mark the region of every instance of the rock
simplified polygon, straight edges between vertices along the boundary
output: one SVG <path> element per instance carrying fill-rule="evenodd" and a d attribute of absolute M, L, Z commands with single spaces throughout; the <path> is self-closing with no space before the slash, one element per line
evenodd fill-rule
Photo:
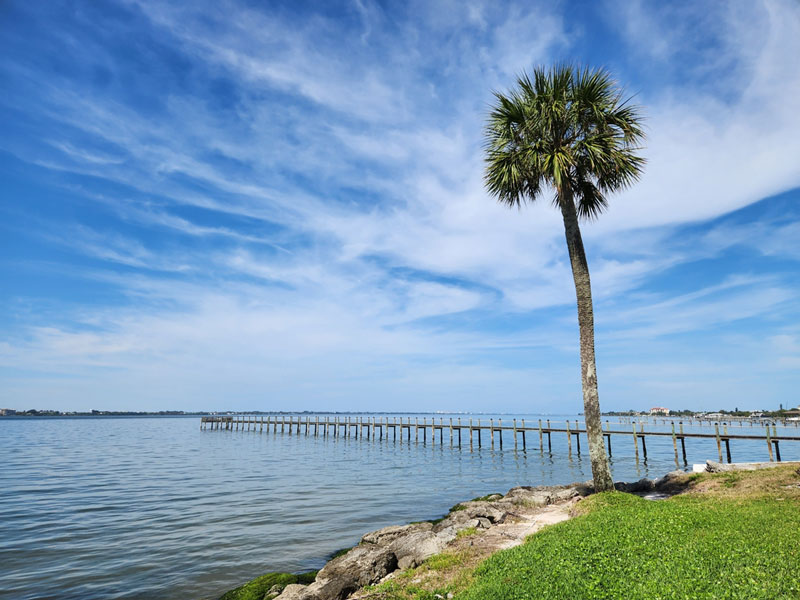
<path fill-rule="evenodd" d="M 346 554 L 327 563 L 317 575 L 316 581 L 307 587 L 308 599 L 329 600 L 343 600 L 351 593 L 364 586 L 376 583 L 398 567 L 398 562 L 394 552 L 387 548 L 372 544 L 368 544 L 356 547 Z"/>
<path fill-rule="evenodd" d="M 685 487 L 687 482 L 685 471 L 676 470 L 668 473 L 654 481 L 654 488 L 659 491 L 666 492 L 675 492 Z"/>
<path fill-rule="evenodd" d="M 451 513 L 440 523 L 433 529 L 441 529 L 455 524 L 462 523 L 478 518 L 482 518 L 486 519 L 491 523 L 500 523 L 504 521 L 508 511 L 511 507 L 510 503 L 496 502 L 469 502 L 462 504 L 465 508 L 456 512 Z"/>
<path fill-rule="evenodd" d="M 554 503 L 564 502 L 565 501 L 573 499 L 571 498 L 587 495 L 587 494 L 581 492 L 578 488 L 574 487 L 569 487 L 559 490 L 554 490 L 551 496 Z"/>
<path fill-rule="evenodd" d="M 591 492 L 582 485 L 573 485 L 571 486 L 540 486 L 536 487 L 524 486 L 512 488 L 503 499 L 510 501 L 515 504 L 519 504 L 532 507 L 539 507 L 568 500 L 573 497 L 579 495 L 584 496 Z"/>
<path fill-rule="evenodd" d="M 361 540 L 361 544 L 374 544 L 380 546 L 387 546 L 397 539 L 411 533 L 423 531 L 429 531 L 433 528 L 433 524 L 429 522 L 423 522 L 414 524 L 395 526 L 390 526 L 365 534 Z"/>
<path fill-rule="evenodd" d="M 399 568 L 404 569 L 415 567 L 429 557 L 442 552 L 448 543 L 456 537 L 458 528 L 452 526 L 441 529 L 435 533 L 431 531 L 419 531 L 397 539 L 388 547 L 397 558 L 397 564 Z"/>
<path fill-rule="evenodd" d="M 643 478 L 633 483 L 619 482 L 615 482 L 615 489 L 619 491 L 630 493 L 640 493 L 652 491 L 655 485 L 653 480 L 647 478 Z"/>
<path fill-rule="evenodd" d="M 532 492 L 528 493 L 515 495 L 511 500 L 513 504 L 526 507 L 533 508 L 543 507 L 552 503 L 552 498 L 550 494 L 545 492 Z"/>
<path fill-rule="evenodd" d="M 286 586 L 285 584 L 275 584 L 266 592 L 265 597 L 271 597 L 279 595 L 283 592 Z"/>
<path fill-rule="evenodd" d="M 491 527 L 491 523 L 487 518 L 479 517 L 481 518 L 476 518 L 472 520 L 467 523 L 467 527 L 474 527 L 478 529 L 488 529 Z"/>
<path fill-rule="evenodd" d="M 418 564 L 415 557 L 409 554 L 410 555 L 405 556 L 398 560 L 398 569 L 403 570 L 416 567 Z"/>
<path fill-rule="evenodd" d="M 308 586 L 299 584 L 290 584 L 285 586 L 279 596 L 274 600 L 309 600 L 314 597 L 308 595 Z"/>

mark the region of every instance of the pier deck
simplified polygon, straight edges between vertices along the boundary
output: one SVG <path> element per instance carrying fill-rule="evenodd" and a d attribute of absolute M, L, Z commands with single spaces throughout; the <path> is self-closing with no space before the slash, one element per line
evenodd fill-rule
<path fill-rule="evenodd" d="M 527 449 L 528 435 L 534 435 L 541 451 L 547 443 L 548 451 L 552 451 L 552 434 L 566 434 L 569 455 L 575 442 L 577 454 L 581 452 L 581 434 L 586 434 L 586 430 L 579 421 L 566 421 L 563 426 L 557 426 L 548 419 L 540 419 L 534 424 L 515 419 L 504 425 L 502 419 L 473 419 L 463 422 L 461 418 L 445 420 L 411 418 L 393 417 L 362 417 L 269 415 L 265 416 L 245 415 L 228 416 L 207 416 L 201 418 L 200 429 L 252 430 L 300 435 L 365 438 L 381 440 L 390 436 L 394 439 L 413 441 L 427 443 L 430 432 L 430 442 L 435 445 L 438 432 L 439 444 L 445 444 L 445 434 L 451 447 L 466 445 L 481 448 L 487 435 L 490 446 L 494 449 L 496 441 L 503 448 L 504 434 L 513 436 L 513 447 Z M 639 461 L 640 445 L 643 458 L 647 461 L 647 437 L 668 437 L 672 439 L 676 466 L 680 466 L 678 446 L 679 442 L 684 465 L 688 465 L 686 454 L 686 439 L 715 439 L 720 462 L 723 462 L 723 444 L 727 463 L 732 463 L 730 441 L 735 440 L 763 441 L 766 445 L 770 461 L 781 461 L 780 441 L 800 441 L 800 435 L 779 435 L 774 424 L 764 425 L 764 433 L 729 433 L 728 424 L 714 423 L 715 432 L 684 432 L 683 422 L 671 422 L 671 431 L 645 431 L 643 422 L 625 424 L 605 421 L 603 431 L 608 453 L 612 455 L 612 436 L 626 436 L 634 442 L 635 460 Z M 631 425 L 629 430 L 621 430 L 625 425 Z M 743 431 L 741 421 L 737 429 Z"/>

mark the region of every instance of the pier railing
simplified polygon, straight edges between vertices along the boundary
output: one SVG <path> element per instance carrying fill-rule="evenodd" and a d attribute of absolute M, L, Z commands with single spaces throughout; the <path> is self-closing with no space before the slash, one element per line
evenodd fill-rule
<path fill-rule="evenodd" d="M 585 426 L 577 420 L 554 423 L 549 419 L 539 419 L 533 423 L 524 419 L 512 419 L 503 424 L 503 419 L 459 418 L 444 419 L 409 417 L 362 417 L 303 415 L 227 415 L 201 417 L 200 429 L 228 430 L 233 431 L 243 430 L 320 437 L 360 437 L 370 440 L 382 440 L 391 434 L 393 440 L 411 441 L 436 444 L 437 432 L 440 445 L 444 445 L 446 437 L 451 447 L 466 445 L 481 448 L 487 440 L 493 449 L 496 442 L 502 450 L 505 437 L 511 433 L 515 449 L 527 449 L 529 435 L 538 438 L 539 449 L 544 450 L 545 443 L 551 453 L 553 434 L 565 434 L 569 456 L 573 451 L 573 439 L 578 455 L 581 451 L 581 434 L 586 434 Z M 612 455 L 612 436 L 624 436 L 633 441 L 636 461 L 641 454 L 647 461 L 647 438 L 671 437 L 676 466 L 679 466 L 679 444 L 683 462 L 687 464 L 686 439 L 715 439 L 720 462 L 723 462 L 723 445 L 728 463 L 732 462 L 731 440 L 749 440 L 765 442 L 770 461 L 781 461 L 780 442 L 800 441 L 800 435 L 788 435 L 784 432 L 778 433 L 775 423 L 763 425 L 763 432 L 746 433 L 741 425 L 729 428 L 728 423 L 714 423 L 714 432 L 685 432 L 683 422 L 663 421 L 671 424 L 671 431 L 645 430 L 645 422 L 611 423 L 605 421 L 603 428 L 608 454 Z"/>

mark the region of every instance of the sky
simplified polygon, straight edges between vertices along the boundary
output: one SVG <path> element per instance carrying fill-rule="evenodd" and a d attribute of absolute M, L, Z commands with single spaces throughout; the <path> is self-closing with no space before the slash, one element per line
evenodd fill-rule
<path fill-rule="evenodd" d="M 601 408 L 773 409 L 800 404 L 800 46 L 800 4 L 791 0 L 762 2 L 498 2 L 494 1 L 312 2 L 90 0 L 34 2 L 6 0 L 0 11 L 0 407 L 69 410 L 282 410 L 576 412 L 582 409 L 575 296 L 560 216 L 546 197 L 519 210 L 499 205 L 483 188 L 483 129 L 494 91 L 508 90 L 523 71 L 565 60 L 609 69 L 646 117 L 646 171 L 638 185 L 612 196 L 606 214 L 582 225 L 593 285 Z"/>

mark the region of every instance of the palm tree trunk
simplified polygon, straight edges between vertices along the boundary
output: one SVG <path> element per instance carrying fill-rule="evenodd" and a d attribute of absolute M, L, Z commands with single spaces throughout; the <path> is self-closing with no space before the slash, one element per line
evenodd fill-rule
<path fill-rule="evenodd" d="M 584 412 L 595 491 L 603 491 L 613 489 L 613 483 L 604 444 L 600 410 L 595 358 L 593 306 L 592 302 L 590 277 L 575 206 L 571 194 L 560 194 L 560 204 L 576 292 L 580 338 L 580 351 Z"/>

